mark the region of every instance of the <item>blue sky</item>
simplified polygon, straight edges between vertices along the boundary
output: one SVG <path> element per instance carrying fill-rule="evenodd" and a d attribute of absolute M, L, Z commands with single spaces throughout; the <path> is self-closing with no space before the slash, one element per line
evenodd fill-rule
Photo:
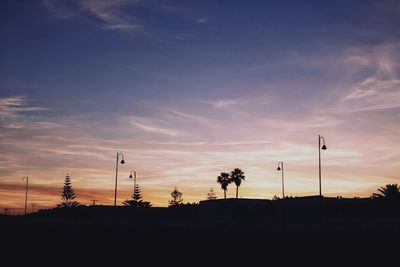
<path fill-rule="evenodd" d="M 146 1 L 38 0 L 34 1 L 2 1 L 0 12 L 0 116 L 1 138 L 0 175 L 3 185 L 19 187 L 19 177 L 28 173 L 39 177 L 40 183 L 47 186 L 53 202 L 57 200 L 57 188 L 68 170 L 83 194 L 83 202 L 99 193 L 90 191 L 92 180 L 102 193 L 104 204 L 113 197 L 107 190 L 110 185 L 115 151 L 123 151 L 133 160 L 135 167 L 141 169 L 144 190 L 156 205 L 166 205 L 169 193 L 175 185 L 180 186 L 191 202 L 202 199 L 209 187 L 218 188 L 215 179 L 219 172 L 236 167 L 243 168 L 249 177 L 243 187 L 243 197 L 271 197 L 279 192 L 274 170 L 277 161 L 285 160 L 292 164 L 292 188 L 288 187 L 293 195 L 313 194 L 315 190 L 315 141 L 317 134 L 323 134 L 333 147 L 327 151 L 326 194 L 369 195 L 377 186 L 398 180 L 395 165 L 399 162 L 400 148 L 398 144 L 400 94 L 399 90 L 400 4 L 396 1 Z M 0 191 L 4 197 L 16 194 L 13 188 Z M 129 181 L 120 188 L 129 195 Z M 9 205 L 18 206 L 18 201 L 8 197 Z M 53 203 L 43 199 L 44 206 Z"/>

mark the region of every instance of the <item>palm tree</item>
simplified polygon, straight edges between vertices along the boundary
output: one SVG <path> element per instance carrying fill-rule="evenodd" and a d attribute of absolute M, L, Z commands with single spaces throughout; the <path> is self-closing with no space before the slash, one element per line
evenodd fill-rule
<path fill-rule="evenodd" d="M 226 199 L 226 193 L 228 185 L 231 183 L 230 175 L 228 173 L 224 172 L 223 172 L 217 177 L 217 181 L 220 185 L 221 183 L 221 187 L 224 191 L 224 199 Z"/>
<path fill-rule="evenodd" d="M 380 192 L 378 193 L 374 193 L 372 196 L 375 198 L 395 199 L 400 199 L 400 187 L 396 184 L 387 184 L 386 186 L 376 189 Z"/>
<path fill-rule="evenodd" d="M 238 198 L 238 188 L 240 187 L 242 180 L 245 180 L 244 172 L 240 169 L 239 168 L 235 168 L 231 173 L 230 178 L 230 180 L 234 182 L 236 186 L 236 198 Z"/>

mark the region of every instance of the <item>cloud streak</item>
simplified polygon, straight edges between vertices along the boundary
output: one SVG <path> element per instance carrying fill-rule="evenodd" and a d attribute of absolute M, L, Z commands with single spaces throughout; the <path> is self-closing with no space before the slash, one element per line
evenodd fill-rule
<path fill-rule="evenodd" d="M 107 30 L 114 30 L 126 32 L 135 32 L 141 30 L 142 26 L 134 22 L 135 18 L 123 12 L 123 10 L 129 6 L 134 5 L 138 3 L 137 1 L 119 0 L 110 1 L 102 0 L 89 0 L 85 1 L 80 1 L 80 9 L 89 13 L 93 15 L 101 21 L 100 27 Z"/>
<path fill-rule="evenodd" d="M 144 131 L 152 133 L 170 136 L 174 136 L 178 135 L 178 131 L 162 127 L 161 124 L 166 124 L 165 121 L 153 119 L 151 119 L 143 117 L 134 116 L 130 116 L 125 118 L 128 122 Z"/>
<path fill-rule="evenodd" d="M 28 102 L 25 96 L 10 96 L 6 97 L 0 98 L 0 116 L 3 118 L 9 117 L 13 117 L 19 114 L 19 113 L 30 112 L 41 111 L 46 110 L 46 108 L 40 107 L 28 106 Z"/>
<path fill-rule="evenodd" d="M 384 45 L 372 48 L 351 50 L 352 55 L 349 56 L 349 61 L 358 68 L 370 70 L 372 74 L 368 76 L 350 88 L 342 98 L 341 101 L 348 108 L 345 112 L 354 112 L 389 109 L 400 107 L 400 78 L 397 70 L 399 69 L 399 59 L 400 45 L 395 45 Z"/>
<path fill-rule="evenodd" d="M 43 0 L 43 6 L 57 18 L 69 19 L 78 16 L 86 15 L 90 18 L 94 19 L 94 21 L 99 28 L 106 30 L 118 31 L 130 33 L 136 33 L 142 30 L 143 26 L 138 23 L 135 17 L 123 11 L 129 8 L 134 8 L 141 5 L 141 1 L 119 0 L 110 1 L 104 0 L 79 0 L 67 1 Z"/>
<path fill-rule="evenodd" d="M 249 95 L 251 96 L 244 96 L 233 98 L 225 98 L 214 100 L 198 100 L 198 102 L 210 105 L 215 108 L 218 109 L 225 109 L 232 108 L 236 106 L 242 107 L 250 105 L 266 105 L 272 102 L 271 97 L 263 95 L 259 95 L 253 96 Z"/>

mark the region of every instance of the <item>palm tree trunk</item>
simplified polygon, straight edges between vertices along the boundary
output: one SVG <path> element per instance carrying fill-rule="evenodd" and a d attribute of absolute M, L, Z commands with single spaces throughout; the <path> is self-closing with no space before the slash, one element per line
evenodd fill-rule
<path fill-rule="evenodd" d="M 224 199 L 226 199 L 226 190 L 224 190 Z"/>
<path fill-rule="evenodd" d="M 238 199 L 238 187 L 237 185 L 236 192 L 236 199 Z"/>

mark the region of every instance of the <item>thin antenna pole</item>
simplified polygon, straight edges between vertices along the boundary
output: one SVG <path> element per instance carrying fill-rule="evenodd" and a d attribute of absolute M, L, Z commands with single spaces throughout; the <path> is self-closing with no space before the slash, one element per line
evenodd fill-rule
<path fill-rule="evenodd" d="M 285 197 L 284 182 L 284 164 L 285 163 L 281 162 L 282 168 L 282 194 L 284 200 Z"/>
<path fill-rule="evenodd" d="M 23 179 L 26 179 L 26 188 L 25 192 L 26 190 L 25 194 L 26 192 L 25 197 L 25 206 L 24 213 L 26 216 L 27 212 L 27 206 L 28 190 L 29 179 L 26 175 L 26 177 L 23 177 Z"/>

